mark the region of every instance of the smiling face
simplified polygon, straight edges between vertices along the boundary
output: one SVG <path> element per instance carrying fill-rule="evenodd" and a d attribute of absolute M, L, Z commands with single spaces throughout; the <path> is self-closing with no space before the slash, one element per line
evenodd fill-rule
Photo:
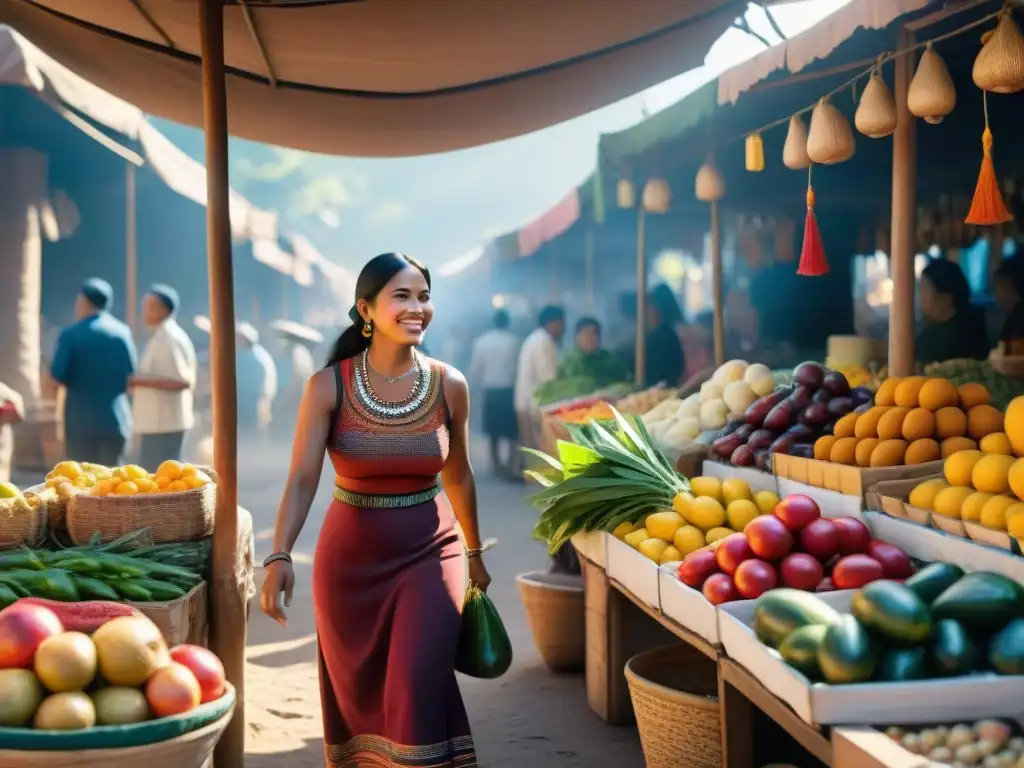
<path fill-rule="evenodd" d="M 374 337 L 381 336 L 399 345 L 416 346 L 422 343 L 424 333 L 434 313 L 430 292 L 426 279 L 419 269 L 410 265 L 394 276 L 371 302 L 362 299 L 358 300 L 358 310 L 361 316 L 372 323 Z"/>

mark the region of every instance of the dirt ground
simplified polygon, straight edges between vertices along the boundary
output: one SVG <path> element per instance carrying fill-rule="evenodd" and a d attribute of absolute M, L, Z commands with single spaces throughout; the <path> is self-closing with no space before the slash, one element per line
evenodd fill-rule
<path fill-rule="evenodd" d="M 483 681 L 459 677 L 470 716 L 481 766 L 488 768 L 533 766 L 541 768 L 636 768 L 644 765 L 635 728 L 611 728 L 600 721 L 587 706 L 582 675 L 558 676 L 549 672 L 536 653 L 514 579 L 516 573 L 545 567 L 544 549 L 528 536 L 534 516 L 524 500 L 525 487 L 487 478 L 483 459 L 478 460 L 482 531 L 499 539 L 499 547 L 488 554 L 488 565 L 494 580 L 490 591 L 508 627 L 516 656 L 511 670 L 498 681 Z M 249 628 L 246 706 L 248 768 L 310 768 L 323 766 L 314 632 L 309 571 L 317 534 L 330 497 L 327 474 L 296 550 L 298 584 L 287 629 L 265 619 L 254 604 Z M 240 501 L 253 514 L 259 562 L 269 551 L 275 511 L 288 461 L 283 448 L 240 459 Z"/>

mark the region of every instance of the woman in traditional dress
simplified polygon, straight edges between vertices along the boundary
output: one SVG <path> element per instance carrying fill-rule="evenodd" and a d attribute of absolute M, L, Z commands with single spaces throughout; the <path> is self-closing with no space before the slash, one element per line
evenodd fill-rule
<path fill-rule="evenodd" d="M 470 580 L 485 590 L 491 580 L 482 561 L 474 478 L 468 455 L 469 388 L 461 373 L 416 351 L 433 314 L 428 269 L 404 253 L 386 253 L 372 259 L 358 276 L 352 326 L 339 339 L 324 369 L 310 379 L 301 403 L 290 471 L 277 517 L 273 553 L 266 561 L 261 610 L 283 624 L 295 581 L 290 554 L 307 516 L 320 476 L 325 450 L 334 465 L 336 488 L 316 549 L 313 568 L 313 594 L 319 646 L 320 678 L 327 766 L 466 768 L 477 765 L 469 724 L 454 673 L 467 566 Z"/>

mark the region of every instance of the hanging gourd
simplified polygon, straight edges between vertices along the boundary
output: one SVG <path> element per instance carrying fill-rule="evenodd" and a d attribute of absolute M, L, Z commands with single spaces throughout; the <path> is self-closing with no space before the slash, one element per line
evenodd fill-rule
<path fill-rule="evenodd" d="M 993 142 L 992 134 L 989 125 L 987 102 L 987 93 L 983 91 L 983 99 L 985 126 L 982 137 L 983 157 L 975 192 L 970 209 L 965 219 L 965 223 L 978 226 L 991 226 L 1012 221 L 1013 217 L 1006 208 L 995 171 L 991 153 Z"/>
<path fill-rule="evenodd" d="M 956 89 L 945 62 L 929 42 L 926 46 L 908 90 L 907 102 L 910 113 L 932 124 L 939 124 L 944 117 L 952 112 L 956 105 Z"/>
<path fill-rule="evenodd" d="M 805 221 L 804 235 L 798 267 L 797 274 L 803 276 L 820 276 L 826 274 L 829 270 L 821 236 L 814 210 L 815 196 L 811 181 L 811 177 L 813 166 L 808 166 L 808 184 L 806 196 L 807 211 Z"/>
<path fill-rule="evenodd" d="M 840 110 L 826 100 L 822 98 L 812 111 L 807 143 L 807 154 L 811 161 L 816 164 L 831 165 L 849 160 L 855 153 L 855 141 L 850 124 Z"/>
<path fill-rule="evenodd" d="M 723 199 L 725 192 L 725 181 L 713 163 L 713 159 L 709 156 L 705 163 L 698 170 L 695 181 L 695 195 L 698 200 L 704 202 L 713 202 Z"/>
<path fill-rule="evenodd" d="M 996 29 L 986 34 L 982 40 L 982 48 L 975 60 L 972 72 L 974 82 L 981 90 L 1004 94 L 1013 93 L 1024 89 L 1024 36 L 1014 20 L 1010 9 L 1005 7 L 1000 16 Z"/>
<path fill-rule="evenodd" d="M 668 212 L 671 202 L 671 191 L 669 186 L 665 180 L 658 178 L 648 180 L 644 187 L 642 195 L 642 203 L 644 211 L 657 214 L 663 214 Z"/>
<path fill-rule="evenodd" d="M 881 138 L 891 135 L 897 127 L 897 111 L 894 97 L 881 75 L 880 67 L 876 66 L 869 78 L 859 102 L 854 119 L 855 126 L 860 133 L 871 138 Z"/>
<path fill-rule="evenodd" d="M 616 198 L 617 204 L 620 209 L 631 209 L 636 205 L 635 194 L 635 188 L 631 180 L 625 179 L 621 179 L 617 182 L 616 191 Z"/>
<path fill-rule="evenodd" d="M 807 168 L 811 162 L 807 152 L 807 128 L 799 116 L 794 115 L 790 120 L 787 134 L 783 149 L 783 162 L 786 167 L 795 170 L 802 170 Z"/>
<path fill-rule="evenodd" d="M 747 135 L 745 142 L 745 166 L 747 171 L 754 172 L 758 172 L 763 171 L 765 166 L 764 149 L 763 141 L 760 133 L 755 132 Z"/>

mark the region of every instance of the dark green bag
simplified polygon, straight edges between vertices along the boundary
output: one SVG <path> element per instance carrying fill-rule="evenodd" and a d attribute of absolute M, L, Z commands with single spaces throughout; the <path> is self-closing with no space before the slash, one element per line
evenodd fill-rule
<path fill-rule="evenodd" d="M 508 670 L 512 662 L 513 652 L 507 632 L 494 604 L 486 594 L 472 584 L 467 590 L 462 613 L 462 620 L 456 656 L 455 670 L 472 677 L 490 679 L 500 677 Z"/>

